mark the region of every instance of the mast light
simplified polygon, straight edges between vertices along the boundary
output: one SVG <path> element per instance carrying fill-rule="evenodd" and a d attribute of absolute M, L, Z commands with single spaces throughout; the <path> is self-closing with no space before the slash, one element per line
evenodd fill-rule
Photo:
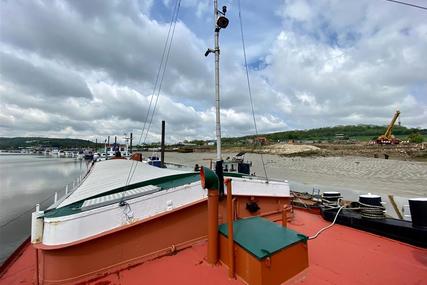
<path fill-rule="evenodd" d="M 226 28 L 228 26 L 229 22 L 228 18 L 227 18 L 224 16 L 220 16 L 219 18 L 218 16 L 217 22 L 217 26 L 220 28 Z"/>

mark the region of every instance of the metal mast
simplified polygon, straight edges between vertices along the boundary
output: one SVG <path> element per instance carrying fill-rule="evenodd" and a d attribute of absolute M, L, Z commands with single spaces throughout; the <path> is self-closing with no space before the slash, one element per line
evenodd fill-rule
<path fill-rule="evenodd" d="M 219 59 L 220 55 L 219 42 L 219 33 L 222 28 L 227 28 L 229 21 L 225 16 L 227 10 L 226 6 L 223 6 L 221 11 L 218 10 L 218 1 L 214 0 L 214 19 L 215 23 L 214 25 L 215 29 L 214 36 L 214 49 L 208 49 L 205 54 L 206 57 L 211 53 L 215 53 L 215 86 L 216 108 L 216 130 L 217 152 L 217 161 L 221 161 L 222 157 L 221 152 L 221 136 L 220 113 L 220 100 L 219 67 Z"/>
<path fill-rule="evenodd" d="M 221 136 L 220 113 L 220 102 L 219 69 L 219 58 L 220 54 L 219 43 L 219 28 L 217 23 L 218 13 L 218 1 L 216 0 L 214 2 L 214 15 L 215 23 L 214 42 L 215 64 L 215 87 L 216 109 L 216 129 L 217 151 L 217 161 L 220 161 L 222 159 L 221 150 Z"/>

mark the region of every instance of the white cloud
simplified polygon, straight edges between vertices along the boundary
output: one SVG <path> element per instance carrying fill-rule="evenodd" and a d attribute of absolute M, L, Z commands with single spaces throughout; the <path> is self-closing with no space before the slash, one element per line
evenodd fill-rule
<path fill-rule="evenodd" d="M 414 86 L 427 82 L 427 67 L 423 62 L 424 54 L 427 49 L 426 22 L 422 22 L 418 11 L 409 10 L 403 13 L 394 6 L 386 7 L 383 12 L 379 11 L 377 5 L 371 1 L 361 1 L 357 4 L 332 1 L 319 1 L 311 2 L 310 11 L 316 15 L 307 22 L 306 18 L 292 12 L 305 2 L 296 1 L 286 1 L 282 13 L 284 17 L 283 30 L 277 37 L 270 54 L 266 58 L 268 66 L 264 72 L 274 88 L 286 94 L 291 102 L 294 120 L 298 122 L 297 127 L 305 128 L 323 125 L 345 123 L 349 124 L 368 123 L 386 124 L 396 108 L 400 108 L 402 112 L 402 121 L 405 125 L 426 127 L 425 104 L 410 93 Z M 374 9 L 378 12 L 376 17 L 369 17 Z M 315 118 L 323 118 L 316 124 L 312 125 Z"/>
<path fill-rule="evenodd" d="M 401 109 L 403 126 L 427 128 L 427 66 L 424 59 L 427 48 L 427 25 L 424 14 L 417 10 L 380 1 L 288 0 L 279 5 L 275 2 L 268 6 L 261 2 L 242 3 L 252 93 L 258 130 L 262 133 L 297 128 L 309 128 L 334 125 L 367 123 L 386 124 L 396 109 Z M 0 108 L 0 136 L 34 135 L 65 136 L 93 138 L 135 132 L 144 126 L 153 92 L 153 87 L 169 25 L 164 19 L 168 19 L 175 1 L 89 1 L 48 1 L 26 2 L 4 1 L 0 4 L 1 29 Z M 215 125 L 213 70 L 213 57 L 204 58 L 203 54 L 207 47 L 212 47 L 212 10 L 206 1 L 183 1 L 158 106 L 148 140 L 159 140 L 160 120 L 166 120 L 168 140 L 172 141 L 199 139 L 214 139 Z M 225 136 L 253 135 L 254 129 L 244 70 L 236 2 L 229 6 L 230 26 L 221 32 L 221 81 L 222 131 Z"/>

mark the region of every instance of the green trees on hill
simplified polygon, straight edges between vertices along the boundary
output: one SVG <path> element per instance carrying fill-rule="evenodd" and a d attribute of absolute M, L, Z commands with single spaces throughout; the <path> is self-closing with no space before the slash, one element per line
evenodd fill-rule
<path fill-rule="evenodd" d="M 376 138 L 380 135 L 385 133 L 387 126 L 363 125 L 348 125 L 344 126 L 329 127 L 305 130 L 296 130 L 259 135 L 265 137 L 270 141 L 275 142 L 279 141 L 298 140 L 311 140 L 315 141 L 322 140 L 334 140 L 338 137 L 346 139 L 362 140 L 367 141 Z M 393 135 L 406 140 L 410 134 L 417 133 L 421 135 L 421 139 L 425 135 L 427 135 L 427 130 L 421 130 L 414 128 L 407 128 L 403 126 L 395 126 L 393 129 Z M 246 137 L 234 138 L 226 138 L 225 142 L 230 143 L 237 142 L 243 139 L 250 139 L 256 136 L 244 136 Z"/>
<path fill-rule="evenodd" d="M 409 142 L 414 143 L 422 143 L 424 140 L 423 136 L 419 133 L 413 133 L 408 136 L 408 138 Z"/>
<path fill-rule="evenodd" d="M 79 148 L 94 147 L 96 143 L 86 140 L 77 139 L 61 138 L 52 138 L 30 137 L 20 137 L 10 138 L 0 137 L 0 149 L 16 149 L 28 147 L 43 147 L 64 148 L 68 149 L 69 148 Z"/>

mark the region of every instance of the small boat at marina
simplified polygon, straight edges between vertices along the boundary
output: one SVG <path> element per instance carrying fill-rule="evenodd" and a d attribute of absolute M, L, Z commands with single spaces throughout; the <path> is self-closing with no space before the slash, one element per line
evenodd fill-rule
<path fill-rule="evenodd" d="M 97 152 L 96 151 L 93 155 L 93 160 L 95 160 L 95 161 L 99 159 L 100 157 L 101 159 L 101 154 Z"/>
<path fill-rule="evenodd" d="M 104 152 L 99 154 L 103 157 L 111 158 L 115 156 L 117 152 L 120 152 L 120 155 L 123 157 L 130 157 L 129 146 L 126 142 L 126 144 L 122 144 L 115 143 L 111 144 L 106 144 L 104 147 Z"/>
<path fill-rule="evenodd" d="M 87 149 L 83 151 L 83 155 L 84 159 L 89 160 L 93 160 L 94 154 L 92 150 L 88 149 Z"/>
<path fill-rule="evenodd" d="M 72 151 L 65 151 L 65 157 L 74 157 L 74 152 Z"/>
<path fill-rule="evenodd" d="M 85 156 L 83 151 L 80 151 L 75 154 L 76 159 L 81 160 L 82 160 L 86 157 Z"/>
<path fill-rule="evenodd" d="M 158 154 L 156 153 L 154 153 L 148 157 L 146 157 L 148 158 L 144 161 L 150 165 L 157 167 L 161 167 L 161 165 L 162 163 L 160 158 Z"/>

